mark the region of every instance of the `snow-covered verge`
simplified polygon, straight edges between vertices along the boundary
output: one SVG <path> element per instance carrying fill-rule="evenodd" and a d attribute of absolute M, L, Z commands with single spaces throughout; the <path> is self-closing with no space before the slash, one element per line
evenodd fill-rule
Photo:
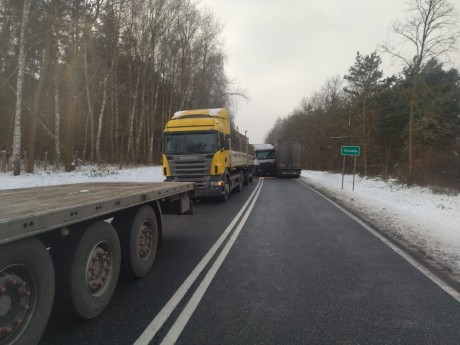
<path fill-rule="evenodd" d="M 91 182 L 159 182 L 164 180 L 160 167 L 145 167 L 129 169 L 120 169 L 112 167 L 105 168 L 89 167 L 82 167 L 75 171 L 67 173 L 65 172 L 41 171 L 37 171 L 33 174 L 25 174 L 18 176 L 14 176 L 11 174 L 0 173 L 0 190 L 7 189 L 31 187 L 64 184 Z"/>
<path fill-rule="evenodd" d="M 342 175 L 304 170 L 301 178 L 309 185 L 322 192 L 406 248 L 413 254 L 441 274 L 460 291 L 460 195 L 433 194 L 428 188 L 414 187 L 408 188 L 391 180 L 386 181 L 356 177 L 354 192 L 352 189 L 352 176 L 345 175 L 344 189 L 341 189 Z M 85 167 L 71 173 L 44 171 L 18 176 L 0 173 L 0 190 L 7 189 L 84 182 L 120 181 L 133 182 L 158 182 L 163 180 L 161 167 L 147 167 L 127 169 Z"/>
<path fill-rule="evenodd" d="M 410 188 L 393 180 L 385 181 L 378 179 L 356 177 L 354 191 L 352 191 L 352 175 L 345 175 L 343 189 L 341 188 L 343 175 L 324 172 L 312 171 L 302 171 L 301 178 L 308 184 L 329 197 L 386 235 L 427 265 L 457 289 L 460 289 L 460 195 L 435 194 L 430 189 L 414 186 Z"/>

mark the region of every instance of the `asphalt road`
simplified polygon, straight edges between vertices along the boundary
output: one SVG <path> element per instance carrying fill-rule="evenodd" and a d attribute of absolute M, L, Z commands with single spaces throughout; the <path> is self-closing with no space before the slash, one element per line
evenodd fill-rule
<path fill-rule="evenodd" d="M 221 344 L 460 344 L 460 304 L 361 225 L 316 193 L 292 179 L 257 179 L 241 192 L 232 194 L 227 203 L 203 202 L 195 205 L 193 216 L 165 216 L 164 247 L 158 253 L 152 272 L 141 280 L 121 280 L 110 305 L 100 317 L 90 321 L 65 320 L 54 314 L 40 344 Z"/>

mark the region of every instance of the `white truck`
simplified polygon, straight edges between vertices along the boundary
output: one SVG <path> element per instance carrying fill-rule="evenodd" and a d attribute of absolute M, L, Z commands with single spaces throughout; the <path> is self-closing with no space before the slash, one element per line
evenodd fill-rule
<path fill-rule="evenodd" d="M 259 176 L 276 176 L 276 154 L 275 147 L 270 144 L 254 144 L 254 175 Z"/>
<path fill-rule="evenodd" d="M 38 342 L 45 329 L 53 305 L 78 317 L 89 319 L 101 314 L 110 301 L 116 286 L 120 272 L 135 277 L 143 277 L 149 272 L 154 261 L 156 252 L 162 241 L 162 213 L 191 213 L 191 201 L 195 187 L 194 183 L 95 183 L 64 185 L 6 190 L 0 191 L 0 345 L 32 345 Z"/>

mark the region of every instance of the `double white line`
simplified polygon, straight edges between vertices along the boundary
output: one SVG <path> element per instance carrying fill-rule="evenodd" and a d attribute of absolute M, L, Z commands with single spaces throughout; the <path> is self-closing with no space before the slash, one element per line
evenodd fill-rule
<path fill-rule="evenodd" d="M 263 183 L 263 179 L 259 179 L 259 183 L 251 195 L 236 216 L 213 246 L 203 258 L 168 302 L 147 327 L 133 345 L 147 345 L 153 338 L 167 320 L 201 273 L 216 253 L 222 244 L 232 231 L 235 225 L 239 222 L 238 226 L 208 272 L 179 316 L 163 340 L 161 344 L 174 344 L 180 335 L 199 303 L 213 279 L 229 252 L 244 225 L 260 193 Z"/>

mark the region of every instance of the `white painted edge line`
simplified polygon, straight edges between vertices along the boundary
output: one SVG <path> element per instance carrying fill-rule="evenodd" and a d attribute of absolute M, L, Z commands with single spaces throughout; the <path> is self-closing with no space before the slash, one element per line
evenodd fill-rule
<path fill-rule="evenodd" d="M 219 269 L 224 261 L 246 222 L 257 200 L 261 190 L 261 188 L 259 188 L 256 195 L 253 199 L 246 213 L 240 222 L 222 251 L 219 255 L 199 286 L 182 312 L 161 343 L 161 345 L 172 345 L 176 342 L 204 295 Z"/>
<path fill-rule="evenodd" d="M 360 219 L 329 198 L 316 190 L 305 184 L 299 181 L 295 181 L 307 188 L 313 191 L 331 203 L 351 218 L 353 219 L 372 234 L 380 240 L 398 254 L 438 286 L 452 297 L 458 302 L 460 303 L 460 293 L 457 291 L 446 282 L 442 279 L 437 276 L 425 267 L 419 262 L 378 232 Z"/>
<path fill-rule="evenodd" d="M 169 317 L 188 291 L 199 275 L 204 269 L 227 237 L 235 225 L 247 208 L 257 191 L 261 189 L 261 180 L 259 180 L 258 184 L 246 202 L 235 217 L 212 247 L 194 269 L 167 303 L 135 342 L 134 345 L 148 345 Z"/>

